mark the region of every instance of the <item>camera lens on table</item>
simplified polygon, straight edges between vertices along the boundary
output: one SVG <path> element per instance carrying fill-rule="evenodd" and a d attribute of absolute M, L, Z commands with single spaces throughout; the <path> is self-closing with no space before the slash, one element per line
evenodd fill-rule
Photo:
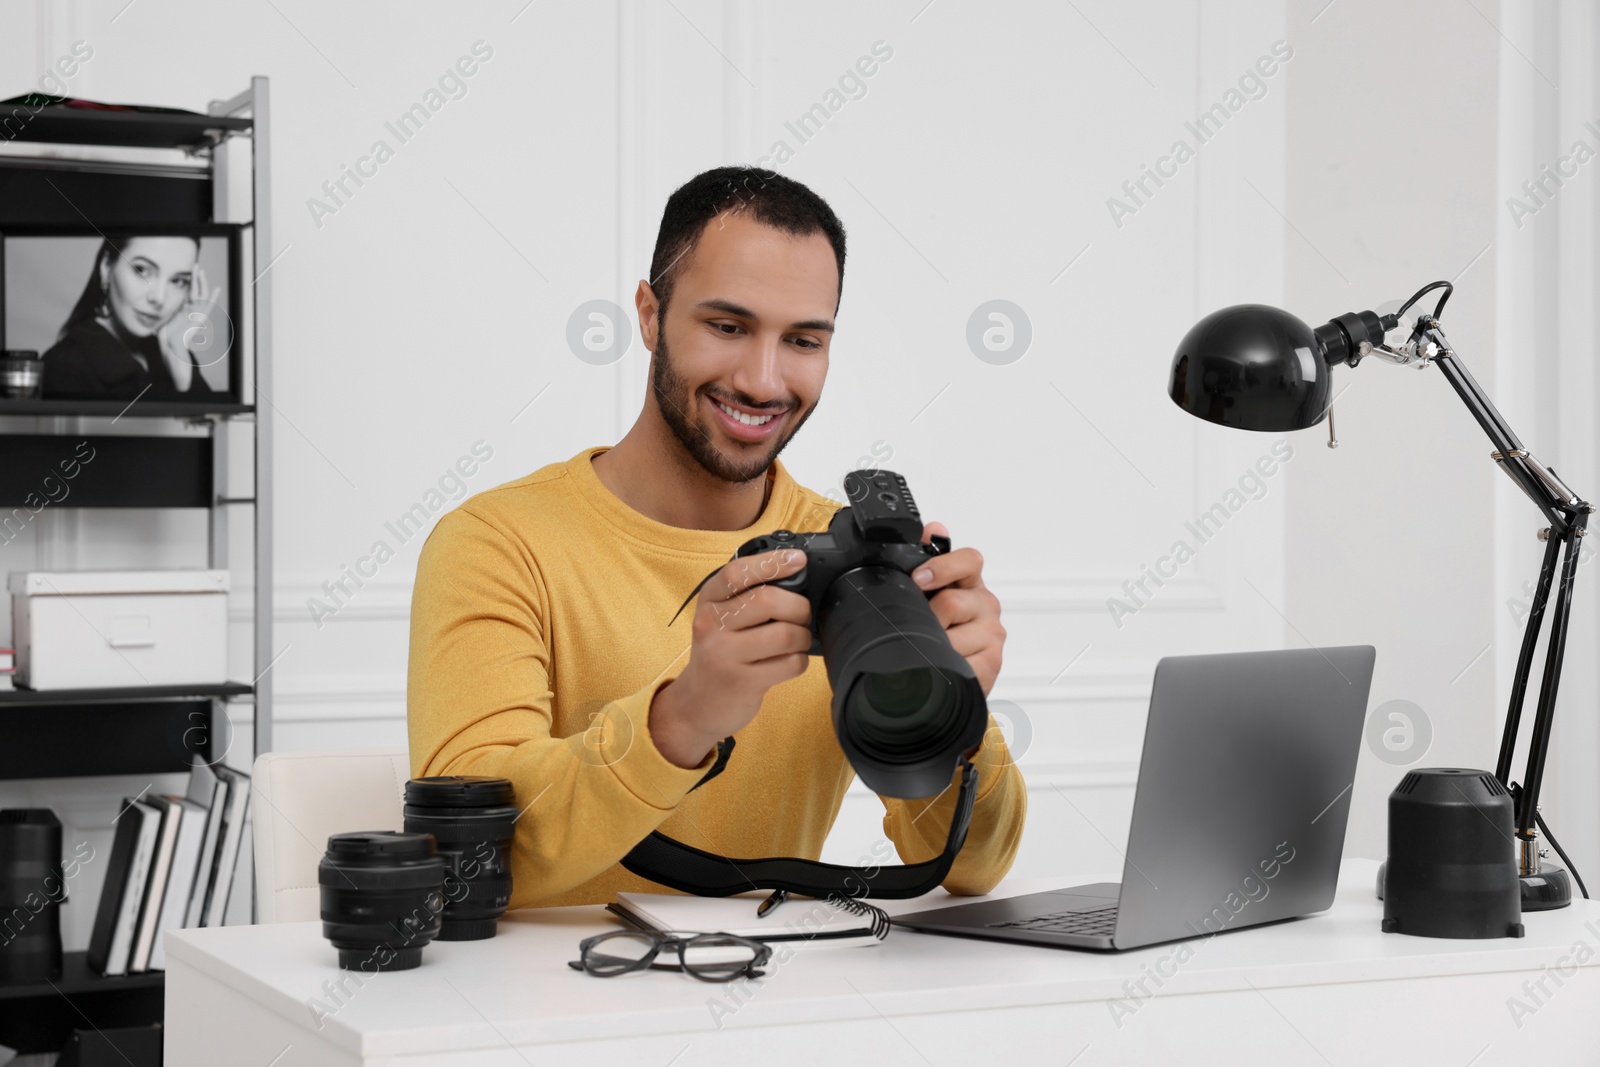
<path fill-rule="evenodd" d="M 331 835 L 318 871 L 323 934 L 338 951 L 340 968 L 372 972 L 407 970 L 421 965 L 422 948 L 439 934 L 444 903 L 446 864 L 430 834 L 389 831 L 367 831 Z"/>
<path fill-rule="evenodd" d="M 495 936 L 498 921 L 509 905 L 512 889 L 509 861 L 516 819 L 519 815 L 512 783 L 504 778 L 469 776 L 438 776 L 410 780 L 405 787 L 404 825 L 408 832 L 432 834 L 447 868 L 441 941 L 479 940 Z"/>

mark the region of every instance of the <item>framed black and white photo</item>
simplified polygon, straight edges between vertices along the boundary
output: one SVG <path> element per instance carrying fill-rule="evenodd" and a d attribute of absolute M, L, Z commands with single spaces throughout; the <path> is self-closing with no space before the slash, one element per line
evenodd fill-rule
<path fill-rule="evenodd" d="M 193 403 L 199 406 L 238 403 L 242 376 L 241 344 L 239 339 L 240 253 L 238 227 L 202 226 L 114 232 L 5 231 L 0 242 L 0 348 L 39 352 L 43 358 L 42 398 L 49 400 L 111 400 Z"/>

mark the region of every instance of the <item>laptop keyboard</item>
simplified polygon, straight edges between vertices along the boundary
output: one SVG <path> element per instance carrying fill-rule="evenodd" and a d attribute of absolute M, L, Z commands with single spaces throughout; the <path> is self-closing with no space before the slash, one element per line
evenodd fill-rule
<path fill-rule="evenodd" d="M 1118 906 L 1111 906 L 1088 910 L 1066 911 L 986 924 L 991 928 L 1008 928 L 1032 931 L 1094 936 L 1111 936 L 1115 931 Z"/>

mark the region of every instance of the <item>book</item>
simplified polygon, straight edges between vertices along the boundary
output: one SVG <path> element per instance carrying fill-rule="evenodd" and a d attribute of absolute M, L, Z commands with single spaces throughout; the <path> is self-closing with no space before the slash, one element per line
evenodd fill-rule
<path fill-rule="evenodd" d="M 165 893 L 183 812 L 182 807 L 164 796 L 155 796 L 150 801 L 160 815 L 158 835 L 151 861 L 149 874 L 128 964 L 128 973 L 141 973 L 147 971 L 151 952 L 165 897 Z"/>
<path fill-rule="evenodd" d="M 222 819 L 221 839 L 213 881 L 207 897 L 203 926 L 224 926 L 228 900 L 231 889 L 248 812 L 251 788 L 249 775 L 218 764 L 215 769 L 218 780 L 227 784 L 227 807 Z"/>
<path fill-rule="evenodd" d="M 131 798 L 123 798 L 122 808 L 116 819 L 113 845 L 87 956 L 88 963 L 98 972 L 108 976 L 125 975 L 151 859 L 159 830 L 160 813 L 152 806 Z"/>
<path fill-rule="evenodd" d="M 771 894 L 765 890 L 727 897 L 706 897 L 678 894 L 617 893 L 617 899 L 605 909 L 640 929 L 656 933 L 727 933 L 768 943 L 810 942 L 838 947 L 877 945 L 887 936 L 890 926 L 886 912 L 863 900 L 842 896 L 826 899 L 793 896 L 759 919 L 756 908 Z"/>
<path fill-rule="evenodd" d="M 201 926 L 207 896 L 213 881 L 221 837 L 220 830 L 227 800 L 227 786 L 218 780 L 210 765 L 197 761 L 192 768 L 186 799 L 207 808 L 203 835 L 196 867 L 196 873 L 182 926 L 186 929 Z"/>
<path fill-rule="evenodd" d="M 164 952 L 163 935 L 166 930 L 183 928 L 196 878 L 199 857 L 208 814 L 207 809 L 191 800 L 170 795 L 164 798 L 176 806 L 181 815 L 176 842 L 166 884 L 166 889 L 150 952 L 148 970 L 164 970 Z"/>

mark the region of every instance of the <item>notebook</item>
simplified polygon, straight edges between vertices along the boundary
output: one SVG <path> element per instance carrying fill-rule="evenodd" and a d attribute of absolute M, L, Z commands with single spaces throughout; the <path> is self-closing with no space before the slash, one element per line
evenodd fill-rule
<path fill-rule="evenodd" d="M 210 766 L 197 761 L 191 769 L 187 799 L 207 809 L 202 840 L 193 885 L 182 924 L 185 929 L 201 926 L 206 902 L 211 885 L 221 841 L 221 825 L 227 799 L 227 786 L 220 782 Z"/>
<path fill-rule="evenodd" d="M 880 944 L 890 929 L 887 913 L 866 901 L 842 896 L 829 899 L 792 896 L 760 919 L 756 915 L 757 907 L 771 894 L 763 890 L 729 897 L 704 897 L 681 894 L 654 894 L 623 892 L 606 909 L 638 928 L 655 933 L 728 933 L 768 943 L 805 942 L 843 947 Z"/>
<path fill-rule="evenodd" d="M 164 798 L 175 806 L 174 815 L 180 815 L 177 838 L 167 879 L 166 890 L 149 957 L 148 970 L 164 970 L 164 932 L 173 929 L 181 929 L 190 903 L 208 816 L 207 809 L 191 800 L 170 795 Z"/>
<path fill-rule="evenodd" d="M 123 798 L 121 811 L 114 822 L 117 828 L 87 959 L 94 969 L 108 976 L 128 974 L 128 963 L 150 865 L 155 850 L 161 815 L 153 806 L 136 799 Z"/>
<path fill-rule="evenodd" d="M 149 961 L 162 911 L 183 810 L 176 802 L 166 796 L 155 796 L 148 800 L 160 814 L 159 832 L 140 908 L 139 919 L 128 963 L 128 973 L 143 973 L 149 969 Z"/>
<path fill-rule="evenodd" d="M 214 769 L 220 783 L 227 783 L 226 809 L 223 815 L 215 867 L 203 914 L 203 926 L 224 926 L 228 900 L 239 855 L 242 836 L 246 827 L 251 789 L 249 775 L 218 764 Z"/>

